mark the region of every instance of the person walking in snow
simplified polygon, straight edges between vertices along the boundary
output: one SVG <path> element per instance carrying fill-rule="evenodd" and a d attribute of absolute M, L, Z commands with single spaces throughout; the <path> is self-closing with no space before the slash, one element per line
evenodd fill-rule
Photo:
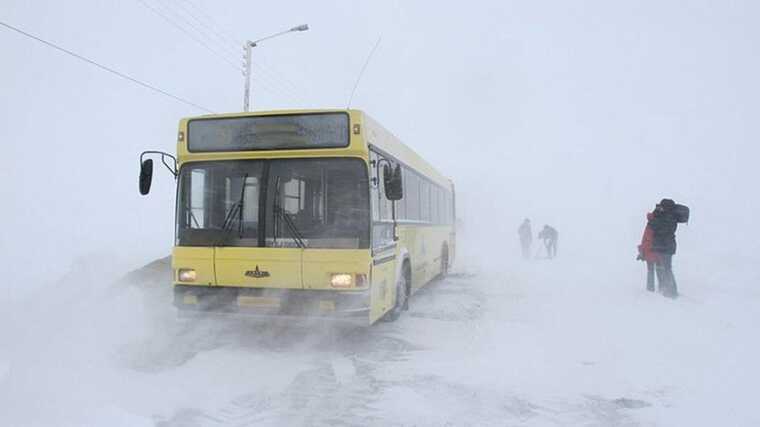
<path fill-rule="evenodd" d="M 672 258 L 676 251 L 676 243 L 675 234 L 679 220 L 676 210 L 676 205 L 674 201 L 670 199 L 662 199 L 660 203 L 657 205 L 652 218 L 648 223 L 652 230 L 652 250 L 655 255 L 655 267 L 660 291 L 665 297 L 676 298 L 678 295 L 677 286 L 672 269 Z"/>
<path fill-rule="evenodd" d="M 557 249 L 558 234 L 557 230 L 552 227 L 545 225 L 538 235 L 538 238 L 543 240 L 547 253 L 547 258 L 550 259 L 556 257 Z"/>
<path fill-rule="evenodd" d="M 532 233 L 530 219 L 526 218 L 518 229 L 518 235 L 519 235 L 522 252 L 523 259 L 529 259 L 531 250 L 532 240 Z"/>
<path fill-rule="evenodd" d="M 647 275 L 646 290 L 653 292 L 655 289 L 655 267 L 657 260 L 657 255 L 653 250 L 653 245 L 654 235 L 651 223 L 654 217 L 654 212 L 650 213 L 647 213 L 647 223 L 645 227 L 640 245 L 638 247 L 638 255 L 637 259 L 646 262 L 647 270 Z"/>

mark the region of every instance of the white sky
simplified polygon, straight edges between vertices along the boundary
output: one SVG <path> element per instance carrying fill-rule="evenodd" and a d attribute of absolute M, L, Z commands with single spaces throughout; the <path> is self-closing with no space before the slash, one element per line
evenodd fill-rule
<path fill-rule="evenodd" d="M 379 36 L 383 39 L 357 91 L 353 107 L 364 109 L 456 181 L 459 189 L 460 213 L 470 231 L 496 233 L 497 241 L 512 241 L 522 216 L 556 225 L 563 236 L 561 250 L 632 258 L 646 211 L 664 195 L 691 205 L 694 221 L 679 233 L 682 251 L 741 258 L 744 266 L 756 266 L 758 245 L 753 221 L 758 213 L 757 117 L 760 110 L 759 3 L 750 1 L 534 2 L 379 2 L 330 1 L 270 2 L 188 0 L 200 6 L 224 32 L 239 40 L 256 38 L 307 22 L 312 30 L 271 40 L 254 49 L 254 108 L 344 107 L 363 61 Z M 0 103 L 0 141 L 6 161 L 0 172 L 2 200 L 0 254 L 9 276 L 6 295 L 16 295 L 64 272 L 76 258 L 105 252 L 120 264 L 133 266 L 170 252 L 173 233 L 173 182 L 168 174 L 157 173 L 150 198 L 137 195 L 138 153 L 146 148 L 174 151 L 177 121 L 198 111 L 129 83 L 0 27 L 2 97 Z M 0 5 L 1 20 L 219 112 L 241 109 L 242 76 L 229 65 L 136 1 L 4 1 Z M 186 0 L 144 0 L 176 12 L 189 7 Z M 242 49 L 214 45 L 235 63 Z"/>

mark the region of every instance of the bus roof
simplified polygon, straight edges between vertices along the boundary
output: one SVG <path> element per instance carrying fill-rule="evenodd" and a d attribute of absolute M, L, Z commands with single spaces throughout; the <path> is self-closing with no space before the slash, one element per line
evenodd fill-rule
<path fill-rule="evenodd" d="M 410 147 L 404 143 L 365 112 L 357 109 L 286 109 L 282 110 L 273 110 L 250 112 L 216 113 L 183 118 L 181 122 L 185 124 L 192 119 L 221 118 L 231 118 L 253 116 L 286 115 L 323 113 L 347 113 L 354 122 L 358 120 L 361 124 L 365 142 L 394 157 L 400 162 L 433 180 L 438 184 L 447 188 L 451 188 L 451 181 L 425 160 Z"/>

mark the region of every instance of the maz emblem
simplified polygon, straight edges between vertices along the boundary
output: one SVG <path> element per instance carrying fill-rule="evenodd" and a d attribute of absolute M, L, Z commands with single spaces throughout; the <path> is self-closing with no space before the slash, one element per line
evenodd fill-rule
<path fill-rule="evenodd" d="M 254 270 L 249 270 L 245 272 L 245 277 L 260 278 L 269 277 L 270 273 L 269 272 L 260 270 L 258 265 L 257 265 Z"/>

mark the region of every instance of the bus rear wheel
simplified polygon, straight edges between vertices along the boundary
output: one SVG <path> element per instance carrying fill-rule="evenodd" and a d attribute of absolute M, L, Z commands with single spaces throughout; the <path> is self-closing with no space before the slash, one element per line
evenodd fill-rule
<path fill-rule="evenodd" d="M 449 270 L 449 261 L 448 250 L 447 246 L 444 246 L 442 251 L 441 258 L 440 276 L 441 278 L 445 278 L 448 274 Z"/>
<path fill-rule="evenodd" d="M 402 270 L 402 273 L 396 284 L 396 299 L 393 308 L 384 316 L 383 320 L 390 322 L 398 319 L 403 311 L 408 310 L 409 306 L 410 274 L 408 263 L 405 263 Z"/>

